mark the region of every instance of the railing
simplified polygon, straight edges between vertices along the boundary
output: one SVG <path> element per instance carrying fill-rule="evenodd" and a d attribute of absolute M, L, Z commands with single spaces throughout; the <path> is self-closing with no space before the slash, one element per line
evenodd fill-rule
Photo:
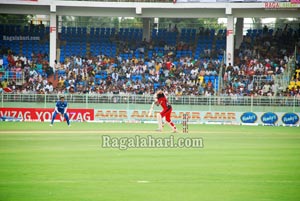
<path fill-rule="evenodd" d="M 243 110 L 263 112 L 263 111 L 300 112 L 300 97 L 257 97 L 235 96 L 230 97 L 226 96 L 179 96 L 181 97 L 173 96 L 169 96 L 168 99 L 171 104 L 176 108 L 186 108 L 195 110 L 222 111 L 243 111 Z M 137 95 L 129 94 L 131 95 L 99 94 L 66 94 L 65 98 L 72 107 L 87 108 L 106 108 L 110 109 L 121 108 L 125 109 L 134 108 L 142 108 L 147 109 L 153 100 L 153 95 Z M 46 108 L 50 107 L 54 107 L 55 103 L 59 99 L 59 94 L 8 94 L 6 93 L 1 95 L 1 107 L 42 107 Z"/>
<path fill-rule="evenodd" d="M 294 57 L 292 59 L 291 58 L 287 64 L 287 69 L 281 74 L 275 76 L 275 84 L 276 84 L 282 88 L 283 90 L 287 88 L 289 85 L 290 80 L 291 82 L 292 76 L 295 72 L 296 61 Z M 278 95 L 276 90 L 275 95 Z"/>
<path fill-rule="evenodd" d="M 8 81 L 13 80 L 16 82 L 16 85 L 22 85 L 24 82 L 25 76 L 23 71 L 10 71 L 2 69 L 0 69 L 0 73 L 4 74 L 2 75 L 2 79 L 7 79 Z"/>

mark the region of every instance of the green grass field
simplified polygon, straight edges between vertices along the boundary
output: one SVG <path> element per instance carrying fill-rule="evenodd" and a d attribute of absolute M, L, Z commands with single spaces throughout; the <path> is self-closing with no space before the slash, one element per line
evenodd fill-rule
<path fill-rule="evenodd" d="M 285 201 L 296 201 L 300 199 L 300 129 L 296 127 L 267 127 L 190 125 L 189 134 L 171 133 L 168 126 L 162 134 L 154 132 L 156 125 L 146 124 L 112 124 L 90 123 L 73 123 L 70 128 L 64 123 L 56 123 L 51 129 L 48 123 L 0 122 L 0 201 L 7 201 L 93 201 L 97 200 L 110 201 L 233 201 L 268 201 L 272 200 Z M 126 150 L 101 147 L 102 135 L 109 135 L 115 137 L 145 136 L 149 135 L 162 138 L 170 136 L 191 138 L 202 137 L 204 142 L 204 148 L 133 148 Z"/>

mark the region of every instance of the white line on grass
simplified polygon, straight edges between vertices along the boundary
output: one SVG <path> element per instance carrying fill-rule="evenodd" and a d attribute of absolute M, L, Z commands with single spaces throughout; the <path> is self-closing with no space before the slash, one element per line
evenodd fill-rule
<path fill-rule="evenodd" d="M 249 180 L 251 181 L 245 180 L 240 180 L 234 179 L 236 180 L 227 179 L 229 180 L 208 179 L 202 179 L 200 180 L 153 180 L 151 183 L 203 183 L 244 183 L 242 184 L 248 183 L 252 183 L 256 184 L 261 183 L 267 183 L 274 184 L 272 183 L 279 184 L 294 184 L 299 185 L 300 181 L 294 180 Z M 15 184 L 36 184 L 55 183 L 105 183 L 110 182 L 108 183 L 115 182 L 119 182 L 120 180 L 103 179 L 99 180 L 86 180 L 80 179 L 82 180 L 46 180 L 40 181 L 42 180 L 28 181 L 0 181 L 0 185 Z M 138 183 L 150 183 L 150 182 L 151 181 L 144 180 L 132 181 L 125 180 L 121 180 L 122 182 L 126 182 L 133 183 L 131 182 Z"/>
<path fill-rule="evenodd" d="M 141 181 L 137 181 L 137 183 L 149 183 L 149 181 L 145 180 L 139 180 Z"/>

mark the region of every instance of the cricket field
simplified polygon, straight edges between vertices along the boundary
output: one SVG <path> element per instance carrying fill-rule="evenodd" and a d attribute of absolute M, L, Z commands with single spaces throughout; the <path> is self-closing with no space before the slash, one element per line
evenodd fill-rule
<path fill-rule="evenodd" d="M 300 201 L 300 128 L 294 127 L 232 126 L 200 125 L 189 125 L 189 134 L 182 134 L 180 124 L 177 133 L 172 133 L 170 128 L 166 125 L 162 133 L 155 132 L 156 124 L 94 123 L 73 123 L 71 127 L 64 123 L 55 123 L 53 127 L 49 127 L 49 123 L 27 122 L 0 122 L 0 201 L 7 201 L 151 201 L 287 201 Z M 125 149 L 103 146 L 103 136 L 121 140 L 137 137 L 142 138 L 150 137 L 160 139 L 172 137 L 176 140 L 180 139 L 203 139 L 203 147 L 129 147 Z"/>

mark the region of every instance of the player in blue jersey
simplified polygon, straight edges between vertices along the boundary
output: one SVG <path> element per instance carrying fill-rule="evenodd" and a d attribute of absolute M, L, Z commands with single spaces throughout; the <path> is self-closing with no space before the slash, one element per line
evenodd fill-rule
<path fill-rule="evenodd" d="M 57 114 L 63 115 L 67 122 L 68 126 L 70 126 L 70 123 L 69 118 L 67 114 L 67 109 L 68 105 L 67 101 L 65 101 L 63 96 L 62 96 L 59 98 L 61 99 L 56 102 L 55 112 L 54 110 L 50 126 L 53 126 L 54 120 L 55 119 Z"/>

